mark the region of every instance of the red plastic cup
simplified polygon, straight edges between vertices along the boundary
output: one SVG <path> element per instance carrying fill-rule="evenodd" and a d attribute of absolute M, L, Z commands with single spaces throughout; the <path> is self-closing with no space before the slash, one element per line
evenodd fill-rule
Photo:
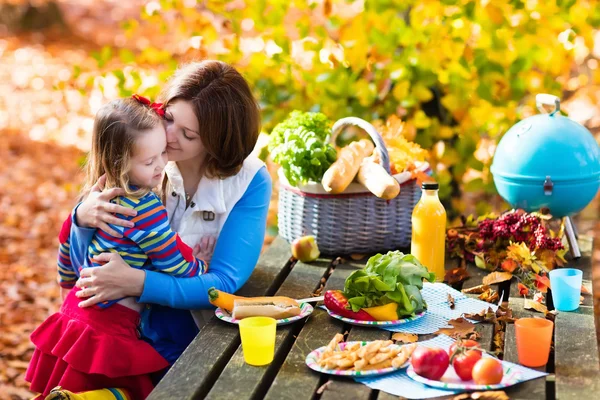
<path fill-rule="evenodd" d="M 532 367 L 540 367 L 546 365 L 548 361 L 553 334 L 553 322 L 546 319 L 538 318 L 520 318 L 515 323 L 516 339 L 519 363 L 525 366 Z"/>

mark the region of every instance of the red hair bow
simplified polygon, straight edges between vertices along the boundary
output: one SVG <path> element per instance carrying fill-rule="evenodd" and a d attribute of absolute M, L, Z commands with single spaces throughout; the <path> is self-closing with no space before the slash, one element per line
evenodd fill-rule
<path fill-rule="evenodd" d="M 163 107 L 163 103 L 159 103 L 151 102 L 148 98 L 141 96 L 137 94 L 135 94 L 131 97 L 140 103 L 150 107 L 152 109 L 162 118 L 164 117 L 165 113 L 165 111 Z"/>

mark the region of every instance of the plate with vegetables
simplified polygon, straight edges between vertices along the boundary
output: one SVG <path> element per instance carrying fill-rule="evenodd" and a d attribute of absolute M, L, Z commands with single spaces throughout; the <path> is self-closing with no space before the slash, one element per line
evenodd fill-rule
<path fill-rule="evenodd" d="M 238 296 L 224 292 L 211 288 L 208 292 L 210 302 L 217 307 L 215 314 L 217 318 L 223 321 L 234 324 L 238 324 L 241 319 L 256 316 L 263 316 L 275 318 L 278 326 L 290 324 L 296 321 L 306 317 L 312 313 L 314 309 L 308 302 L 299 302 L 288 297 L 282 296 L 248 297 Z"/>
<path fill-rule="evenodd" d="M 407 367 L 412 352 L 416 348 L 416 344 L 400 346 L 395 344 L 390 340 L 342 342 L 344 335 L 337 333 L 327 346 L 320 347 L 308 354 L 305 361 L 308 367 L 318 372 L 341 376 L 369 376 L 386 374 Z"/>
<path fill-rule="evenodd" d="M 443 348 L 418 346 L 412 354 L 411 363 L 406 374 L 412 379 L 426 385 L 443 389 L 476 390 L 495 390 L 514 385 L 522 381 L 522 374 L 516 369 L 514 364 L 505 363 L 487 354 L 480 348 L 477 342 L 470 340 L 455 342 L 450 348 L 448 353 Z"/>
<path fill-rule="evenodd" d="M 351 273 L 345 281 L 344 290 L 330 290 L 325 293 L 324 303 L 330 316 L 351 324 L 365 326 L 390 326 L 404 324 L 420 318 L 426 313 L 427 306 L 421 295 L 424 279 L 431 282 L 435 281 L 435 275 L 429 272 L 414 256 L 397 251 L 391 251 L 386 254 L 378 254 L 370 258 L 364 268 Z"/>

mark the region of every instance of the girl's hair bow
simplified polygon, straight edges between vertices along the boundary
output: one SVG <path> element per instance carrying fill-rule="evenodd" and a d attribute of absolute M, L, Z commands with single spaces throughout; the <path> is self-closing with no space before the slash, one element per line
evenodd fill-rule
<path fill-rule="evenodd" d="M 137 94 L 135 94 L 131 97 L 140 103 L 145 105 L 149 107 L 155 111 L 162 119 L 165 115 L 165 111 L 163 107 L 163 103 L 159 103 L 151 102 L 148 98 L 141 96 Z"/>

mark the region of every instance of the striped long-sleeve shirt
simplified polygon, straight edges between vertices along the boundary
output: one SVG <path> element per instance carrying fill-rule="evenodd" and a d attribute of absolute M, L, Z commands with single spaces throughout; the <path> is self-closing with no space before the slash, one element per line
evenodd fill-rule
<path fill-rule="evenodd" d="M 194 258 L 192 249 L 181 241 L 179 237 L 170 227 L 166 210 L 156 194 L 150 192 L 140 198 L 130 197 L 119 197 L 114 200 L 117 204 L 137 210 L 137 216 L 133 217 L 117 214 L 117 217 L 134 222 L 135 226 L 131 228 L 109 225 L 114 229 L 122 234 L 123 238 L 116 238 L 101 230 L 97 229 L 88 248 L 88 256 L 83 261 L 83 265 L 74 264 L 69 256 L 69 232 L 72 218 L 66 220 L 59 236 L 60 242 L 58 257 L 58 265 L 59 283 L 61 287 L 72 288 L 82 268 L 100 266 L 92 259 L 96 255 L 107 252 L 117 253 L 133 268 L 155 270 L 179 277 L 193 277 L 205 272 L 206 264 L 201 260 Z M 115 302 L 110 302 L 104 305 L 109 305 Z"/>

